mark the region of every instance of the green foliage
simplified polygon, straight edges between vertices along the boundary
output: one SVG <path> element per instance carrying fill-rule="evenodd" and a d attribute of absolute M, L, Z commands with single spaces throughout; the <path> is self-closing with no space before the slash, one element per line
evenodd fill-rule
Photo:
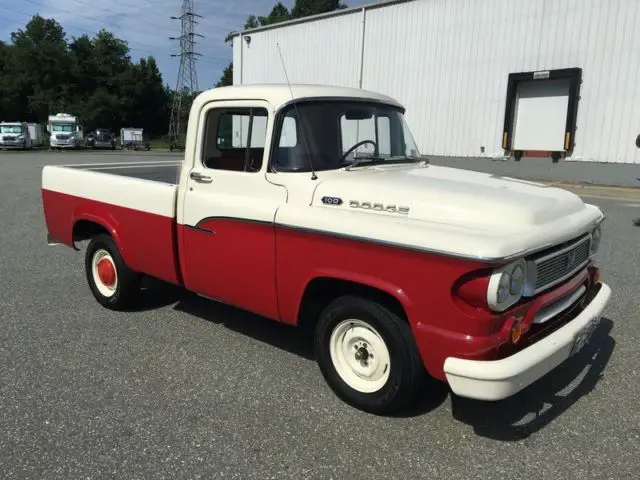
<path fill-rule="evenodd" d="M 258 16 L 252 15 L 248 17 L 244 25 L 245 30 L 273 24 L 289 20 L 330 12 L 335 10 L 347 8 L 347 5 L 337 0 L 296 0 L 290 12 L 282 3 L 278 2 L 267 16 Z M 233 64 L 231 61 L 224 70 L 222 75 L 216 86 L 217 87 L 233 85 Z M 230 43 L 235 33 L 231 32 L 225 37 L 225 43 Z"/>
<path fill-rule="evenodd" d="M 163 85 L 161 74 L 153 57 L 141 58 L 137 63 L 132 61 L 127 43 L 103 29 L 92 38 L 85 35 L 67 41 L 63 28 L 54 20 L 35 15 L 24 28 L 12 33 L 10 44 L 0 42 L 0 119 L 7 120 L 32 121 L 46 124 L 48 115 L 63 112 L 81 116 L 86 133 L 98 127 L 109 128 L 117 132 L 122 127 L 142 127 L 150 135 L 156 136 L 167 132 L 169 122 L 171 91 Z"/>

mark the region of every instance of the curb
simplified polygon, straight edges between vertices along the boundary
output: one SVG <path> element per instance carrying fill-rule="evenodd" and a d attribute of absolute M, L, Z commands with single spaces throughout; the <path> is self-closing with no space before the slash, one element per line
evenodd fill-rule
<path fill-rule="evenodd" d="M 640 187 L 633 187 L 605 185 L 563 182 L 556 182 L 542 181 L 542 183 L 550 187 L 561 188 L 572 192 L 581 196 L 596 198 L 601 198 L 614 200 L 631 201 L 640 201 Z"/>

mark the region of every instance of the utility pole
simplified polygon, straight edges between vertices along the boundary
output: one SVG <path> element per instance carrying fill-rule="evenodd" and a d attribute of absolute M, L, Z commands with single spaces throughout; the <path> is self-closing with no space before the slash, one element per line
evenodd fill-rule
<path fill-rule="evenodd" d="M 195 52 L 195 37 L 205 37 L 195 33 L 196 17 L 203 18 L 195 13 L 194 0 L 182 0 L 181 15 L 177 17 L 172 15 L 171 19 L 181 21 L 181 35 L 177 37 L 169 37 L 170 40 L 180 40 L 180 54 L 172 54 L 171 57 L 180 57 L 180 61 L 173 100 L 169 129 L 170 150 L 185 147 L 180 142 L 181 133 L 187 129 L 180 128 L 186 123 L 188 111 L 183 104 L 185 96 L 192 97 L 194 93 L 198 91 L 198 85 L 196 69 L 196 58 L 202 55 Z"/>

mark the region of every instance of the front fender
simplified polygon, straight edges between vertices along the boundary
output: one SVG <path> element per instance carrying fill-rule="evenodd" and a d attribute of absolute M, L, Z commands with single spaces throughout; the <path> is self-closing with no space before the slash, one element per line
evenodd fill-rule
<path fill-rule="evenodd" d="M 347 270 L 330 268 L 328 269 L 320 269 L 314 270 L 312 274 L 303 285 L 301 290 L 298 295 L 299 300 L 297 306 L 295 320 L 300 314 L 305 293 L 310 284 L 315 280 L 321 278 L 325 278 L 346 281 L 370 287 L 386 293 L 395 298 L 399 301 L 407 315 L 411 316 L 410 313 L 414 305 L 404 289 L 378 277 L 370 276 Z"/>

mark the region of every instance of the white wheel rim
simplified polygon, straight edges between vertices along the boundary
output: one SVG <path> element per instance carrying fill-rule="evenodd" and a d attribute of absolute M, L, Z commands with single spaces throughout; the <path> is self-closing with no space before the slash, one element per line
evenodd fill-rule
<path fill-rule="evenodd" d="M 334 329 L 330 338 L 330 355 L 334 366 L 340 378 L 352 388 L 362 393 L 372 393 L 381 389 L 388 380 L 390 372 L 390 355 L 387 346 L 379 333 L 370 325 L 363 321 L 355 319 L 348 319 L 339 323 Z"/>
<path fill-rule="evenodd" d="M 98 249 L 94 254 L 92 260 L 92 274 L 94 283 L 101 294 L 106 297 L 110 297 L 114 295 L 118 285 L 118 279 L 117 270 L 113 259 L 109 252 L 103 249 Z M 101 278 L 98 267 L 100 262 L 105 260 L 108 261 L 112 264 L 115 275 L 115 279 L 112 285 L 105 284 Z"/>

